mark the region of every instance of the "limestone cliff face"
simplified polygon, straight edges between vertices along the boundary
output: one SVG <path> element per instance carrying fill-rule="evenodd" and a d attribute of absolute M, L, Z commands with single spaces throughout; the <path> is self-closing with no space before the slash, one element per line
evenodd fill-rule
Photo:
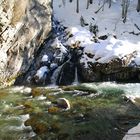
<path fill-rule="evenodd" d="M 0 3 L 0 84 L 6 83 L 6 81 L 10 81 L 15 78 L 18 74 L 24 73 L 28 70 L 42 42 L 46 39 L 48 35 L 51 30 L 51 16 L 52 12 L 51 5 L 51 0 L 1 0 Z"/>

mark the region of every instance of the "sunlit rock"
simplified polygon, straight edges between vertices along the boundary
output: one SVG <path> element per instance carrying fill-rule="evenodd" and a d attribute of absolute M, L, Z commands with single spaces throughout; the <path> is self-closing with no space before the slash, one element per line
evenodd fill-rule
<path fill-rule="evenodd" d="M 33 60 L 41 44 L 47 37 L 51 29 L 51 15 L 52 11 L 51 6 L 51 1 L 49 0 L 17 0 L 2 0 L 0 3 L 0 22 L 1 20 L 0 27 L 0 57 L 1 55 L 0 62 L 0 84 L 4 84 L 8 82 L 8 84 L 13 84 L 15 79 L 20 75 L 21 75 L 27 71 L 32 63 Z"/>
<path fill-rule="evenodd" d="M 126 134 L 123 139 L 124 140 L 140 140 L 140 124 L 138 124 L 138 125 L 130 129 Z"/>
<path fill-rule="evenodd" d="M 69 101 L 65 98 L 58 98 L 57 100 L 57 104 L 58 106 L 67 110 L 71 109 L 70 108 L 70 104 Z"/>

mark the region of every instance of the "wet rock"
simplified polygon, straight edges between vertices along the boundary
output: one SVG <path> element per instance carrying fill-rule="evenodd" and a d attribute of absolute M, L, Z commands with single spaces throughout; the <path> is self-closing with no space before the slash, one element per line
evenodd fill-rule
<path fill-rule="evenodd" d="M 60 108 L 53 106 L 48 108 L 48 113 L 54 114 L 59 112 L 60 110 Z"/>
<path fill-rule="evenodd" d="M 80 91 L 78 92 L 82 91 L 84 94 L 84 92 L 87 93 L 85 92 L 90 93 L 97 93 L 97 87 L 96 86 L 92 86 L 88 84 L 79 84 L 81 85 L 76 85 L 64 86 L 61 88 L 65 91 L 78 91 L 76 92 Z"/>
<path fill-rule="evenodd" d="M 37 72 L 34 77 L 34 79 L 36 83 L 40 83 L 45 84 L 45 81 L 49 74 L 49 68 L 46 66 L 45 66 L 41 67 L 41 68 L 37 70 Z"/>
<path fill-rule="evenodd" d="M 65 63 L 65 64 L 62 68 L 58 78 L 57 83 L 59 85 L 67 85 L 71 84 L 74 80 L 74 75 L 75 77 L 74 72 L 75 71 L 74 64 L 72 62 L 69 62 Z"/>
<path fill-rule="evenodd" d="M 53 56 L 54 56 L 54 62 L 58 64 L 59 65 L 63 63 L 64 61 L 65 63 L 65 60 L 68 54 L 68 50 L 67 49 L 61 42 L 58 38 L 56 38 L 51 46 L 52 46 L 53 49 L 55 49 L 55 52 Z"/>
<path fill-rule="evenodd" d="M 87 67 L 85 67 L 85 63 L 80 63 L 80 67 L 81 71 L 80 76 L 84 82 L 104 81 L 116 81 L 125 82 L 129 81 L 135 82 L 139 82 L 139 78 L 140 68 L 133 64 L 133 59 L 135 56 L 135 52 L 132 53 L 127 55 L 122 58 L 116 58 L 112 60 L 111 60 L 107 63 L 91 62 L 87 62 Z M 95 60 L 97 61 L 101 59 L 102 58 L 99 58 Z M 89 54 L 85 54 L 86 55 L 90 58 Z M 92 56 L 93 58 L 91 59 L 94 59 L 94 56 Z"/>
<path fill-rule="evenodd" d="M 58 140 L 63 140 L 61 139 L 65 140 L 69 140 L 70 139 L 70 135 L 67 133 L 60 133 L 58 136 Z"/>
<path fill-rule="evenodd" d="M 50 70 L 55 70 L 58 66 L 58 64 L 56 63 L 51 63 L 50 68 Z"/>
<path fill-rule="evenodd" d="M 134 99 L 130 99 L 140 110 L 140 98 L 136 98 Z"/>
<path fill-rule="evenodd" d="M 69 110 L 70 109 L 70 105 L 69 101 L 65 98 L 58 98 L 57 101 L 57 105 L 60 107 L 66 109 L 64 110 Z"/>
<path fill-rule="evenodd" d="M 31 91 L 31 95 L 34 97 L 39 96 L 43 94 L 43 91 L 39 88 L 33 88 Z"/>
<path fill-rule="evenodd" d="M 51 126 L 50 130 L 51 132 L 55 132 L 55 133 L 60 131 L 61 127 L 60 129 L 60 124 L 58 123 L 53 123 Z"/>
<path fill-rule="evenodd" d="M 48 129 L 46 124 L 41 122 L 39 122 L 38 118 L 34 117 L 31 118 L 26 121 L 25 120 L 25 124 L 24 122 L 25 126 L 31 126 L 33 130 L 35 133 L 40 135 L 41 134 L 48 132 Z"/>

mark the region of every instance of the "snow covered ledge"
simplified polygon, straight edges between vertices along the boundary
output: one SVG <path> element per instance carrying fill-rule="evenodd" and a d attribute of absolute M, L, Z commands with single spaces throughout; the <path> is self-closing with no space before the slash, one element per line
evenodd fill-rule
<path fill-rule="evenodd" d="M 100 7 L 104 4 L 104 0 L 97 1 L 93 1 L 93 5 L 91 3 L 87 9 L 87 1 L 79 1 L 79 13 L 76 12 L 76 0 L 71 2 L 67 1 L 55 0 L 53 2 L 53 10 L 54 16 L 63 26 L 67 27 L 70 32 L 70 35 L 68 40 L 67 45 L 71 46 L 83 47 L 84 49 L 83 55 L 80 59 L 80 77 L 84 75 L 83 80 L 90 82 L 101 80 L 107 80 L 107 81 L 111 79 L 117 81 L 115 80 L 121 81 L 123 80 L 131 82 L 128 80 L 134 79 L 135 82 L 140 80 L 140 37 L 139 22 L 140 24 L 140 13 L 136 9 L 138 0 L 134 1 L 130 0 L 130 2 L 126 19 L 126 22 L 124 23 L 121 15 L 122 13 L 122 1 L 116 0 L 112 0 L 112 4 L 109 9 L 107 2 L 102 8 Z M 91 25 L 97 27 L 97 31 L 96 35 L 91 29 Z M 106 36 L 109 37 L 101 41 L 100 37 Z M 102 9 L 97 12 L 97 11 L 97 10 L 101 8 Z M 115 34 L 116 38 L 112 38 Z"/>

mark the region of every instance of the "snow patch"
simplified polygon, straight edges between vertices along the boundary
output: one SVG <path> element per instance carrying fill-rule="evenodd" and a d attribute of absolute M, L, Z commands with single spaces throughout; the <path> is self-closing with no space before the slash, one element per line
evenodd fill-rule
<path fill-rule="evenodd" d="M 48 60 L 48 55 L 43 55 L 41 62 L 42 61 L 43 62 L 47 62 Z"/>
<path fill-rule="evenodd" d="M 66 49 L 58 38 L 56 38 L 52 45 L 52 47 L 56 49 L 60 49 L 61 53 L 67 53 L 67 49 Z"/>
<path fill-rule="evenodd" d="M 42 67 L 37 71 L 36 76 L 40 77 L 38 78 L 40 79 L 44 76 L 45 72 L 48 72 L 49 70 L 47 66 L 44 66 Z"/>
<path fill-rule="evenodd" d="M 123 40 L 117 39 L 110 35 L 106 40 L 98 40 L 98 41 L 96 44 L 93 39 L 93 34 L 84 28 L 78 27 L 71 27 L 67 29 L 72 36 L 73 37 L 70 37 L 66 43 L 67 45 L 71 46 L 77 42 L 79 42 L 80 47 L 84 47 L 84 51 L 83 56 L 80 61 L 81 63 L 85 63 L 85 67 L 88 67 L 87 62 L 89 62 L 96 63 L 94 62 L 103 63 L 107 63 L 112 60 L 116 58 L 120 58 L 120 59 L 126 56 L 135 52 L 136 52 L 136 55 L 133 61 L 138 65 L 140 65 L 140 42 L 136 44 L 133 43 L 128 41 L 129 40 Z M 93 58 L 89 58 L 86 54 L 90 54 L 94 57 Z"/>
<path fill-rule="evenodd" d="M 94 25 L 98 25 L 99 33 L 98 31 L 98 36 L 100 36 L 110 34 L 114 34 L 120 39 L 126 39 L 130 40 L 135 43 L 139 42 L 140 41 L 139 36 L 134 35 L 129 32 L 133 32 L 137 33 L 140 31 L 136 28 L 135 24 L 139 26 L 140 20 L 140 13 L 136 11 L 137 1 L 138 0 L 131 0 L 129 5 L 126 23 L 123 23 L 122 17 L 121 16 L 122 8 L 121 3 L 122 1 L 117 0 L 113 0 L 110 9 L 108 3 L 105 4 L 103 9 L 102 7 L 99 12 L 96 13 L 97 10 L 103 5 L 104 1 L 105 0 L 93 1 L 93 4 L 90 4 L 88 9 L 86 9 L 87 3 L 87 1 L 85 0 L 80 0 L 79 5 L 79 13 L 76 13 L 76 0 L 72 0 L 74 1 L 70 3 L 68 0 L 65 1 L 65 6 L 62 0 L 53 0 L 53 8 L 54 16 L 57 20 L 61 22 L 61 24 L 65 26 L 66 27 L 76 27 L 80 26 L 80 20 L 81 16 L 83 17 L 85 22 L 89 24 L 83 28 L 89 29 L 90 24 Z"/>

